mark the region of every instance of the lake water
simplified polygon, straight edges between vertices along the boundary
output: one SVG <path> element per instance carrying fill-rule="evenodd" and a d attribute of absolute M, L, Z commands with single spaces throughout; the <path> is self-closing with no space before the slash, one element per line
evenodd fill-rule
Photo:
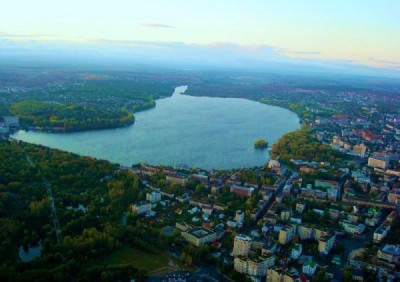
<path fill-rule="evenodd" d="M 196 167 L 208 169 L 224 169 L 259 166 L 265 164 L 268 160 L 268 150 L 254 150 L 254 141 L 259 138 L 266 139 L 272 146 L 285 132 L 294 131 L 300 127 L 298 117 L 292 112 L 286 109 L 267 105 L 245 99 L 227 98 L 193 97 L 181 94 L 188 88 L 185 86 L 176 87 L 173 97 L 157 100 L 156 108 L 135 114 L 136 121 L 134 125 L 124 128 L 63 134 L 19 131 L 11 137 L 28 142 L 107 160 L 127 166 L 141 162 L 155 165 L 160 164 L 178 166 Z"/>

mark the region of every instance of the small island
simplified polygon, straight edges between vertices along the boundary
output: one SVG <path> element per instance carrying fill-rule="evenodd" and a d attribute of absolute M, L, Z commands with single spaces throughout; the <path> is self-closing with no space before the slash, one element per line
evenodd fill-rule
<path fill-rule="evenodd" d="M 254 144 L 254 148 L 257 149 L 266 149 L 268 146 L 268 142 L 264 139 L 257 139 Z"/>

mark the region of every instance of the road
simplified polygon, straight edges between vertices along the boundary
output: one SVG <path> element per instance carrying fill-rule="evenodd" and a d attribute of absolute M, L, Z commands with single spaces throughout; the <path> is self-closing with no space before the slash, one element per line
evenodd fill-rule
<path fill-rule="evenodd" d="M 251 226 L 251 228 L 255 228 L 257 224 L 257 223 L 266 213 L 272 204 L 275 200 L 277 195 L 282 192 L 283 187 L 284 187 L 289 179 L 293 177 L 293 173 L 290 173 L 288 170 L 285 176 L 278 184 L 277 188 L 264 206 L 259 214 L 254 221 Z"/>

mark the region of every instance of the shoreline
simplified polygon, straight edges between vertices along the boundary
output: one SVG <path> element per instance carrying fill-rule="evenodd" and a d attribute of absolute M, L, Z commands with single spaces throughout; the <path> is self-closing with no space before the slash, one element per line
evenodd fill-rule
<path fill-rule="evenodd" d="M 121 141 L 122 146 L 116 144 L 119 153 L 124 147 L 126 152 L 126 146 L 134 146 L 134 152 L 135 151 L 139 150 L 134 157 L 129 156 L 133 154 L 124 155 L 112 154 L 115 156 L 110 158 L 110 157 L 100 149 L 91 150 L 88 148 L 94 148 L 97 144 L 81 146 L 78 144 L 81 142 L 86 142 L 82 144 L 91 144 L 93 140 L 104 138 L 108 138 L 109 135 L 122 134 L 119 139 L 125 140 L 126 135 L 133 136 L 129 133 L 134 129 L 123 129 L 131 126 L 112 128 L 114 130 L 106 132 L 108 129 L 103 129 L 87 130 L 76 132 L 66 132 L 69 133 L 61 136 L 70 136 L 64 141 L 64 137 L 56 137 L 52 138 L 51 136 L 60 136 L 60 134 L 52 134 L 53 132 L 48 133 L 45 131 L 33 130 L 30 134 L 38 134 L 37 136 L 33 135 L 31 137 L 27 136 L 23 137 L 24 136 L 12 135 L 13 139 L 18 140 L 24 140 L 24 142 L 46 146 L 50 148 L 55 148 L 63 151 L 72 152 L 81 156 L 88 156 L 109 161 L 111 163 L 118 164 L 124 167 L 130 167 L 134 164 L 142 162 L 147 164 L 156 166 L 165 165 L 172 167 L 183 169 L 190 169 L 192 168 L 205 170 L 209 171 L 214 170 L 230 170 L 259 167 L 265 166 L 271 158 L 271 154 L 270 150 L 272 145 L 278 142 L 283 135 L 301 129 L 301 124 L 298 115 L 291 110 L 287 111 L 292 113 L 287 117 L 291 119 L 288 125 L 287 131 L 283 132 L 280 135 L 278 129 L 283 127 L 274 128 L 275 124 L 271 129 L 255 126 L 257 132 L 258 131 L 265 132 L 261 134 L 266 134 L 266 132 L 276 132 L 268 138 L 272 138 L 268 147 L 268 152 L 264 154 L 253 154 L 254 148 L 253 140 L 251 140 L 251 152 L 249 152 L 249 148 L 245 147 L 244 153 L 240 154 L 232 153 L 231 157 L 206 157 L 201 161 L 197 161 L 191 157 L 170 158 L 169 162 L 167 157 L 150 156 L 147 152 L 148 146 L 143 147 L 144 153 L 140 153 L 139 146 L 143 142 L 137 143 L 134 140 L 130 141 L 131 137 L 125 141 Z M 184 95 L 189 86 L 183 85 L 175 88 L 174 94 L 168 97 L 172 97 L 175 95 Z M 273 116 L 280 115 L 279 109 L 283 110 L 284 108 L 277 106 Z M 239 158 L 235 161 L 240 165 L 234 165 L 230 159 L 235 158 L 237 154 Z M 263 106 L 258 106 L 256 112 L 265 112 Z M 85 137 L 74 143 L 75 138 L 74 133 L 75 135 Z M 245 101 L 260 103 L 250 99 L 240 98 L 240 100 Z M 253 106 L 247 102 L 244 102 L 244 108 Z M 66 142 L 73 145 L 66 146 L 62 146 L 62 142 Z M 49 142 L 44 142 L 47 140 L 46 133 L 51 138 Z M 283 122 L 287 119 L 283 117 L 282 122 L 285 124 L 288 122 Z M 220 107 L 227 105 L 224 103 L 220 105 L 216 104 Z M 161 156 L 164 156 L 162 152 L 166 150 L 161 149 Z M 102 133 L 98 136 L 94 131 Z M 146 122 L 140 128 L 146 127 Z M 174 152 L 178 152 L 177 148 L 174 148 Z M 207 96 L 207 97 L 212 99 L 213 97 Z M 241 107 L 240 104 L 235 107 Z M 240 142 L 242 147 L 244 143 Z M 138 134 L 143 131 L 141 129 Z M 204 152 L 201 156 L 205 156 Z M 95 138 L 96 135 L 100 138 Z M 116 129 L 115 133 L 112 132 Z M 75 148 L 81 148 L 78 150 Z M 248 135 L 253 136 L 254 134 Z M 20 134 L 25 134 L 21 132 Z"/>
<path fill-rule="evenodd" d="M 87 132 L 99 130 L 103 130 L 118 129 L 133 126 L 136 122 L 135 113 L 142 112 L 153 109 L 156 107 L 156 101 L 160 99 L 171 98 L 176 95 L 183 95 L 188 88 L 188 86 L 186 85 L 180 85 L 182 86 L 177 86 L 171 96 L 165 97 L 161 97 L 158 99 L 152 101 L 154 101 L 154 105 L 150 107 L 142 108 L 134 112 L 129 112 L 133 115 L 133 120 L 130 124 L 130 122 L 123 126 L 115 126 L 100 128 L 89 128 L 74 130 L 67 130 L 63 127 L 35 127 L 31 126 L 27 128 L 22 128 L 12 134 L 14 134 L 19 131 L 22 130 L 26 132 L 32 131 L 34 132 L 38 132 L 56 134 L 67 134 L 72 133 Z M 184 88 L 184 89 L 178 92 L 177 93 L 177 88 Z"/>

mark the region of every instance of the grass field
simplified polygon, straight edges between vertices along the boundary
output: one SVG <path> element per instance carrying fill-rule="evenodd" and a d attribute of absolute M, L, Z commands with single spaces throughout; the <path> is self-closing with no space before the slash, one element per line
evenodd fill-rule
<path fill-rule="evenodd" d="M 124 248 L 116 251 L 107 256 L 101 257 L 96 259 L 96 261 L 91 262 L 91 264 L 102 265 L 131 265 L 139 269 L 143 269 L 150 275 L 159 274 L 176 270 L 181 269 L 187 269 L 182 265 L 180 261 L 173 257 L 165 251 L 157 254 L 152 254 L 146 253 L 136 249 L 130 248 Z"/>

